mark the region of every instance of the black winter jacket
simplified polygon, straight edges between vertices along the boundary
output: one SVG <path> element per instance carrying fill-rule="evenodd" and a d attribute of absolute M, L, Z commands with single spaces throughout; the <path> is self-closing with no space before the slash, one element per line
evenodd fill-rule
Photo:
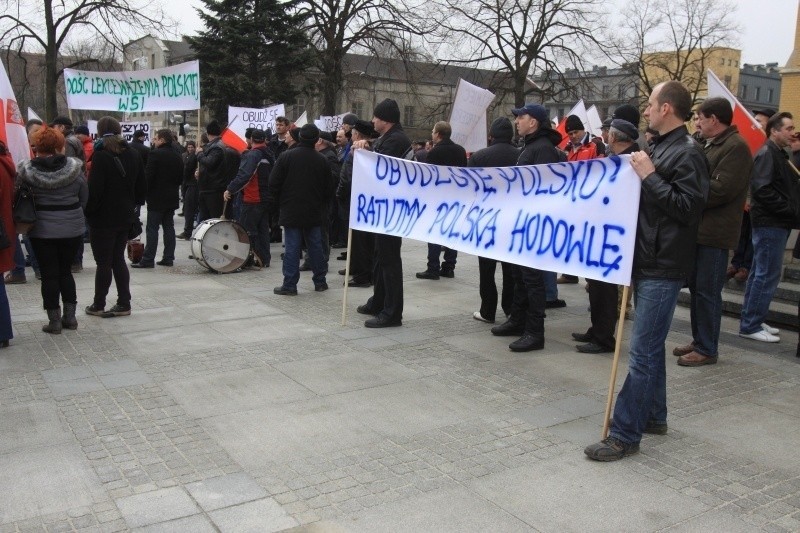
<path fill-rule="evenodd" d="M 104 138 L 96 143 L 89 176 L 89 197 L 85 212 L 90 227 L 109 229 L 110 228 L 123 228 L 129 226 L 135 217 L 134 210 L 137 205 L 143 205 L 146 197 L 146 185 L 143 166 L 140 156 L 123 140 L 117 137 Z M 115 161 L 115 156 L 119 158 L 122 170 Z"/>
<path fill-rule="evenodd" d="M 322 214 L 332 194 L 331 172 L 326 158 L 314 149 L 312 145 L 302 143 L 283 153 L 278 157 L 269 179 L 269 208 L 274 209 L 279 206 L 280 213 L 279 222 L 280 226 L 304 228 L 318 226 L 323 223 Z"/>
<path fill-rule="evenodd" d="M 147 192 L 146 199 L 148 211 L 162 212 L 177 209 L 179 205 L 179 190 L 183 177 L 183 161 L 181 157 L 175 150 L 173 144 L 166 144 L 152 150 L 148 157 L 148 161 L 145 167 L 145 174 L 147 186 Z"/>
<path fill-rule="evenodd" d="M 797 176 L 789 166 L 787 154 L 782 150 L 771 140 L 767 140 L 756 154 L 751 178 L 751 208 L 750 212 L 751 222 L 754 227 L 773 227 L 787 229 L 799 228 L 798 223 L 800 219 L 800 199 L 797 195 Z"/>
<path fill-rule="evenodd" d="M 550 128 L 540 128 L 533 133 L 525 136 L 525 144 L 518 156 L 517 165 L 533 165 L 554 163 L 566 161 L 566 154 L 557 147 L 562 140 L 562 137 L 560 133 Z"/>
<path fill-rule="evenodd" d="M 701 148 L 688 133 L 686 126 L 681 126 L 668 133 L 658 137 L 653 146 L 651 157 L 656 170 L 642 181 L 633 265 L 633 277 L 684 279 L 688 277 L 694 266 L 695 251 L 698 226 L 708 195 L 710 175 L 708 162 Z"/>
<path fill-rule="evenodd" d="M 473 153 L 469 160 L 469 167 L 507 167 L 516 165 L 520 155 L 520 150 L 507 141 L 502 141 L 494 140 L 491 145 Z"/>
<path fill-rule="evenodd" d="M 466 167 L 468 163 L 465 150 L 463 147 L 455 143 L 450 139 L 444 139 L 434 145 L 427 155 L 426 163 L 436 165 L 443 165 L 457 167 Z"/>
<path fill-rule="evenodd" d="M 406 134 L 400 124 L 394 124 L 390 129 L 376 140 L 373 144 L 373 152 L 399 158 L 405 157 L 409 152 L 411 148 L 411 142 Z"/>
<path fill-rule="evenodd" d="M 224 145 L 219 137 L 204 146 L 202 152 L 197 152 L 197 159 L 200 171 L 199 170 L 198 186 L 199 192 L 218 192 L 222 193 L 226 189 L 231 177 L 226 175 L 225 156 Z"/>

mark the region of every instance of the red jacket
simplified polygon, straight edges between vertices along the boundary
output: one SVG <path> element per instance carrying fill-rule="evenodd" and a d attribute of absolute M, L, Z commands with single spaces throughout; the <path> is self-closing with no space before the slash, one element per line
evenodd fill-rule
<path fill-rule="evenodd" d="M 12 214 L 12 206 L 14 195 L 14 182 L 16 174 L 16 170 L 10 153 L 0 157 L 0 217 L 11 244 L 7 249 L 0 250 L 0 272 L 6 272 L 12 270 L 15 266 L 14 259 L 15 245 L 14 241 L 18 238 L 16 232 Z"/>
<path fill-rule="evenodd" d="M 92 140 L 90 137 L 86 137 L 86 139 L 82 141 L 86 164 L 86 176 L 88 177 L 91 166 L 91 158 L 93 154 L 94 150 L 94 145 Z"/>
<path fill-rule="evenodd" d="M 582 141 L 581 144 L 576 147 L 572 145 L 568 145 L 567 157 L 568 161 L 577 161 L 593 159 L 600 157 L 602 155 L 597 153 L 597 146 L 591 139 L 591 137 L 587 134 Z"/>

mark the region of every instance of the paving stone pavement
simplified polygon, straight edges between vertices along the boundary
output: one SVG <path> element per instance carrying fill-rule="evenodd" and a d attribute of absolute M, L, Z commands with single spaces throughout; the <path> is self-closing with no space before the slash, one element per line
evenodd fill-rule
<path fill-rule="evenodd" d="M 79 329 L 54 336 L 39 331 L 44 319 L 37 282 L 8 286 L 16 335 L 11 347 L 0 352 L 0 531 L 288 531 L 299 532 L 412 531 L 800 531 L 800 410 L 800 361 L 794 357 L 797 333 L 783 332 L 781 344 L 767 345 L 737 338 L 736 321 L 724 316 L 720 363 L 694 369 L 680 368 L 668 354 L 669 434 L 644 437 L 640 454 L 614 464 L 587 461 L 581 449 L 600 437 L 612 356 L 578 355 L 569 333 L 588 327 L 587 297 L 582 284 L 559 287 L 568 307 L 547 312 L 545 350 L 517 355 L 506 349 L 512 339 L 492 337 L 487 326 L 470 318 L 478 303 L 476 257 L 460 254 L 455 279 L 417 280 L 414 273 L 425 269 L 425 243 L 404 241 L 405 310 L 403 327 L 369 330 L 354 309 L 372 293 L 368 288 L 349 290 L 347 324 L 342 326 L 342 261 L 331 260 L 328 292 L 315 293 L 309 275 L 302 274 L 298 297 L 275 296 L 271 289 L 281 283 L 280 244 L 272 244 L 272 268 L 225 275 L 210 273 L 190 259 L 188 243 L 179 240 L 175 267 L 132 271 L 133 314 L 111 320 L 79 315 Z M 76 275 L 80 309 L 91 301 L 95 269 L 87 246 L 84 271 Z M 678 308 L 668 339 L 668 351 L 691 340 L 687 309 Z M 624 342 L 618 388 L 625 377 Z"/>

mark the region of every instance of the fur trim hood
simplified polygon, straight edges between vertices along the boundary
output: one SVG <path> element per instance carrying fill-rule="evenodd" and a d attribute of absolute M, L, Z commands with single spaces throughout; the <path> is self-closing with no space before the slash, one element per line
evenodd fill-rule
<path fill-rule="evenodd" d="M 24 161 L 18 165 L 18 181 L 27 185 L 43 189 L 56 189 L 70 184 L 82 177 L 82 165 L 79 159 L 60 155 L 42 157 Z"/>

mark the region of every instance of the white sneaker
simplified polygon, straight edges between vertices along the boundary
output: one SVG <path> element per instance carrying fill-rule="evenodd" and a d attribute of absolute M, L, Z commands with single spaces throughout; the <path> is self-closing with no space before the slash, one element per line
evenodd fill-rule
<path fill-rule="evenodd" d="M 761 326 L 762 330 L 772 335 L 778 335 L 781 331 L 777 328 L 772 327 L 765 323 L 762 323 Z"/>
<path fill-rule="evenodd" d="M 491 324 L 495 322 L 494 320 L 490 320 L 485 318 L 481 315 L 480 311 L 476 311 L 472 315 L 474 319 L 482 322 L 489 323 Z"/>
<path fill-rule="evenodd" d="M 780 342 L 780 337 L 771 334 L 764 330 L 762 330 L 749 334 L 739 333 L 739 336 L 745 338 L 762 342 L 775 343 Z"/>

